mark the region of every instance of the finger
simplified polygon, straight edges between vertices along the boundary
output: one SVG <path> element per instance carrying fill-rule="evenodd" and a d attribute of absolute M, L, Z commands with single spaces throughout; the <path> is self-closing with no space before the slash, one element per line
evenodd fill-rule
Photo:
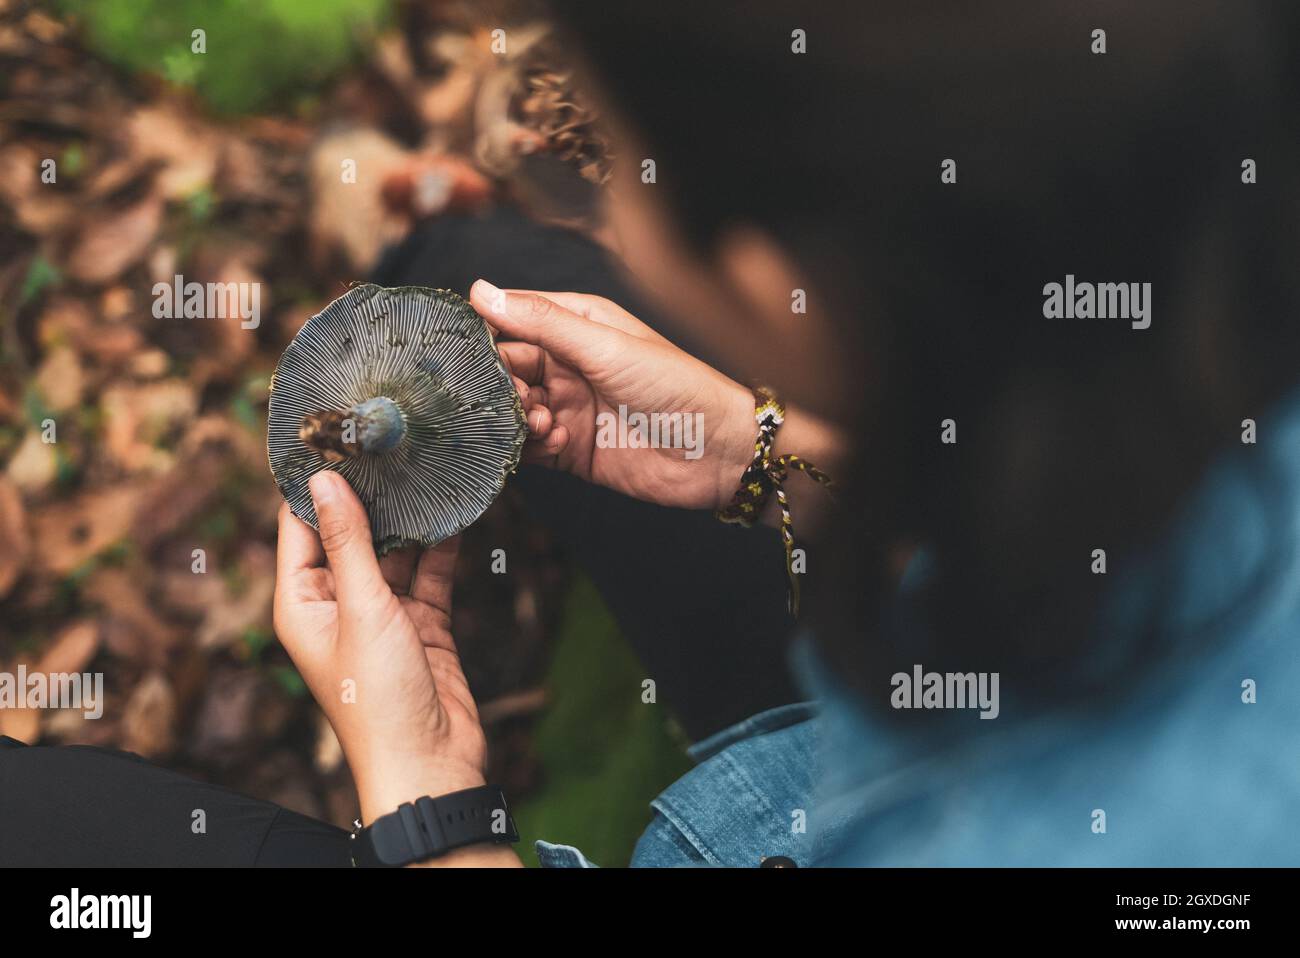
<path fill-rule="evenodd" d="M 567 427 L 557 424 L 547 434 L 535 438 L 531 438 L 525 442 L 522 458 L 523 462 L 543 462 L 556 456 L 567 448 L 570 437 Z"/>
<path fill-rule="evenodd" d="M 603 297 L 591 294 L 563 291 L 548 291 L 525 289 L 508 289 L 508 293 L 534 294 L 550 300 L 580 316 L 617 329 L 638 338 L 668 342 L 663 336 L 614 302 Z"/>
<path fill-rule="evenodd" d="M 471 289 L 471 303 L 487 320 L 496 324 L 506 336 L 539 346 L 555 357 L 588 375 L 597 374 L 610 367 L 625 344 L 625 334 L 613 327 L 589 320 L 537 294 L 503 292 L 480 278 Z"/>
<path fill-rule="evenodd" d="M 544 448 L 548 450 L 553 454 L 557 454 L 562 451 L 567 447 L 570 437 L 569 429 L 563 425 L 556 425 L 549 434 L 543 441 Z"/>
<path fill-rule="evenodd" d="M 329 573 L 323 566 L 325 556 L 317 533 L 305 522 L 293 515 L 287 503 L 282 503 L 278 518 L 277 573 L 273 599 L 273 627 L 283 646 L 304 674 L 309 670 L 308 661 L 314 653 L 321 651 L 319 644 L 307 643 L 300 645 L 301 632 L 297 625 L 299 620 L 296 614 L 304 595 L 326 594 L 328 583 L 307 581 L 312 578 L 328 577 Z"/>
<path fill-rule="evenodd" d="M 287 503 L 282 503 L 279 511 L 278 522 L 277 571 L 279 579 L 283 581 L 296 572 L 318 567 L 324 562 L 324 553 L 317 533 L 306 523 L 294 516 Z"/>
<path fill-rule="evenodd" d="M 521 404 L 526 411 L 536 407 L 548 405 L 548 393 L 545 387 L 529 385 L 516 377 L 511 378 L 520 397 Z"/>
<path fill-rule="evenodd" d="M 532 447 L 525 445 L 521 458 L 521 464 L 540 465 L 550 468 L 557 468 L 556 454 L 545 451 L 539 442 Z"/>
<path fill-rule="evenodd" d="M 538 346 L 528 343 L 516 341 L 503 341 L 498 344 L 498 351 L 508 363 L 511 373 L 531 385 L 538 385 L 544 380 L 545 370 L 545 351 Z"/>
<path fill-rule="evenodd" d="M 553 416 L 548 408 L 535 404 L 528 413 L 527 420 L 530 438 L 539 439 L 547 435 L 551 430 L 553 423 Z"/>
<path fill-rule="evenodd" d="M 411 585 L 413 574 L 419 555 L 419 548 L 415 546 L 407 546 L 390 553 L 379 560 L 379 567 L 385 581 L 394 594 L 401 596 L 407 594 Z"/>
<path fill-rule="evenodd" d="M 423 552 L 418 561 L 410 592 L 412 598 L 450 614 L 455 565 L 461 537 L 457 535 Z"/>
<path fill-rule="evenodd" d="M 520 398 L 521 404 L 527 409 L 529 404 L 530 390 L 529 385 L 517 376 L 512 376 L 512 381 Z"/>
<path fill-rule="evenodd" d="M 451 632 L 450 616 L 442 610 L 408 596 L 402 596 L 399 600 L 402 607 L 414 625 L 421 642 L 426 647 L 444 648 L 453 651 L 457 650 Z"/>
<path fill-rule="evenodd" d="M 344 478 L 332 470 L 321 470 L 310 479 L 309 486 L 318 516 L 321 544 L 334 576 L 341 612 L 355 603 L 363 603 L 377 594 L 388 592 L 388 587 L 380 570 L 372 543 L 370 527 L 364 508 Z"/>

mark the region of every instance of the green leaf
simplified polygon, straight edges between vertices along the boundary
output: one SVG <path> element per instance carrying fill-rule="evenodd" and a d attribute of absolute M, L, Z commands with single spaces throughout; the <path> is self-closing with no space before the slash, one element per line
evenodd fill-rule
<path fill-rule="evenodd" d="M 647 678 L 591 583 L 583 577 L 574 583 L 567 600 L 563 628 L 547 680 L 550 705 L 537 727 L 535 747 L 545 769 L 546 784 L 537 794 L 517 805 L 515 817 L 521 836 L 520 853 L 527 864 L 537 864 L 532 842 L 538 838 L 579 847 L 594 863 L 610 866 L 626 865 L 639 836 L 651 819 L 650 800 L 692 767 L 683 740 L 663 705 L 642 703 L 642 682 Z"/>
<path fill-rule="evenodd" d="M 61 274 L 53 264 L 42 256 L 38 255 L 33 259 L 22 284 L 19 297 L 19 305 L 23 307 L 47 288 L 58 284 L 62 279 Z"/>

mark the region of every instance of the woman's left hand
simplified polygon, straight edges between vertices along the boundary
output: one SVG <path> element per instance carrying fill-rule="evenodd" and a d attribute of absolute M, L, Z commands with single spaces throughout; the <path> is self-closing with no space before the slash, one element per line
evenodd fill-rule
<path fill-rule="evenodd" d="M 313 476 L 310 486 L 320 526 L 320 535 L 282 506 L 280 514 L 277 580 L 274 603 L 274 629 L 336 732 L 356 782 L 365 824 L 423 795 L 435 796 L 485 784 L 486 742 L 450 630 L 452 579 L 458 545 L 458 536 L 422 553 L 410 548 L 376 559 L 365 509 L 343 477 L 329 470 Z"/>

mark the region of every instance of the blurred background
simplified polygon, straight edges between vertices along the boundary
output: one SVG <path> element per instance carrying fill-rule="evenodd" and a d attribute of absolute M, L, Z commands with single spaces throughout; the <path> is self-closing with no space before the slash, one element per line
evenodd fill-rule
<path fill-rule="evenodd" d="M 104 673 L 104 718 L 88 721 L 79 710 L 0 709 L 0 732 L 29 743 L 78 743 L 127 749 L 165 766 L 348 827 L 358 811 L 338 743 L 270 629 L 278 494 L 265 463 L 265 417 L 270 373 L 283 347 L 307 318 L 372 270 L 384 249 L 427 220 L 509 207 L 535 220 L 590 234 L 612 150 L 542 12 L 531 4 L 379 0 L 0 0 L 0 670 Z M 598 595 L 509 489 L 464 538 L 453 626 L 489 735 L 493 777 L 514 797 L 526 861 L 537 836 L 578 845 L 597 863 L 624 864 L 649 815 L 647 801 L 688 767 L 684 738 L 663 709 L 641 705 L 644 675 Z M 236 319 L 155 319 L 151 289 L 178 274 L 188 282 L 260 283 L 260 324 L 248 330 Z M 508 575 L 489 575 L 493 549 L 507 550 Z M 346 159 L 356 160 L 355 183 L 339 174 Z"/>

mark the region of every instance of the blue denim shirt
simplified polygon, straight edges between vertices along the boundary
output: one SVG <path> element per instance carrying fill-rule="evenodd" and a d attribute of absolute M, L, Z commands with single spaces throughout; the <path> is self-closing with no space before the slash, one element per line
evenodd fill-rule
<path fill-rule="evenodd" d="M 1106 613 L 1102 650 L 1121 647 L 1142 624 L 1158 623 L 1170 656 L 1105 705 L 1018 718 L 1005 701 L 998 720 L 982 721 L 972 712 L 954 714 L 945 732 L 911 733 L 861 709 L 821 666 L 806 639 L 796 646 L 797 666 L 819 707 L 796 705 L 763 713 L 693 748 L 698 766 L 654 800 L 655 816 L 632 856 L 633 866 L 696 865 L 756 866 L 765 855 L 786 855 L 801 865 L 1090 866 L 1294 866 L 1300 864 L 1300 554 L 1300 391 L 1258 425 L 1259 444 L 1227 453 L 1205 476 L 1163 545 L 1116 581 Z M 590 866 L 577 849 L 538 842 L 542 864 L 557 867 Z"/>

